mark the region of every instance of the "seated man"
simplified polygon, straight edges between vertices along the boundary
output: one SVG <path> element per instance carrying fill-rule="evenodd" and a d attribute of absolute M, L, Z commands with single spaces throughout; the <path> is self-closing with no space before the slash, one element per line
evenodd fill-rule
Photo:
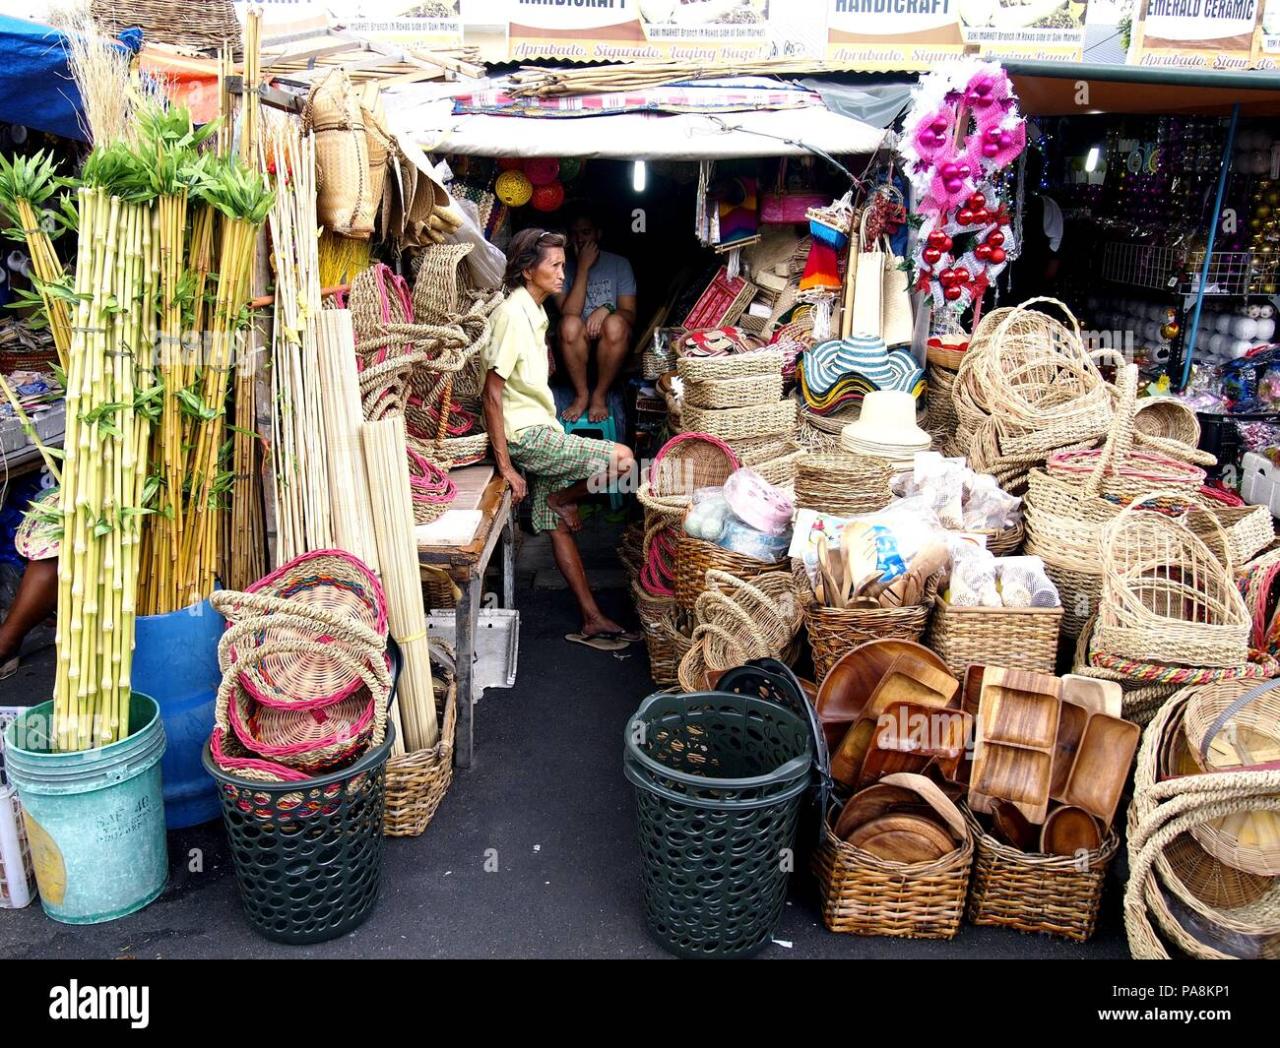
<path fill-rule="evenodd" d="M 586 409 L 590 421 L 599 422 L 608 417 L 607 397 L 628 353 L 631 333 L 636 321 L 636 283 L 631 264 L 622 256 L 599 249 L 600 225 L 589 211 L 582 211 L 570 222 L 569 233 L 575 256 L 566 266 L 563 290 L 554 297 L 561 314 L 559 343 L 576 396 L 562 414 L 566 421 L 576 421 Z M 588 363 L 592 344 L 596 346 L 597 381 L 589 394 Z"/>
<path fill-rule="evenodd" d="M 518 232 L 510 244 L 505 282 L 510 293 L 493 315 L 491 336 L 483 354 L 487 372 L 483 398 L 486 424 L 498 469 L 511 487 L 515 503 L 531 494 L 533 526 L 537 532 L 550 531 L 556 563 L 581 608 L 582 630 L 565 638 L 600 650 L 615 651 L 643 638 L 638 634 L 628 633 L 602 612 L 591 592 L 573 533 L 582 528 L 576 505 L 591 489 L 599 490 L 635 466 L 632 451 L 623 445 L 566 434 L 556 419 L 554 401 L 548 382 L 547 317 L 543 303 L 563 288 L 565 237 L 535 228 Z M 527 470 L 530 476 L 529 492 L 517 467 Z"/>

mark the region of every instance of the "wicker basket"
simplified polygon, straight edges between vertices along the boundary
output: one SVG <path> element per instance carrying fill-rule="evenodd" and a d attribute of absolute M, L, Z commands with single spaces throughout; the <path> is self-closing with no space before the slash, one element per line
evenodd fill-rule
<path fill-rule="evenodd" d="M 974 849 L 973 837 L 969 835 L 959 849 L 932 863 L 906 864 L 883 861 L 837 838 L 830 823 L 837 810 L 833 807 L 824 823 L 822 841 L 814 855 L 812 867 L 818 883 L 824 924 L 830 931 L 862 935 L 934 939 L 952 939 L 959 931 L 964 913 Z"/>
<path fill-rule="evenodd" d="M 879 459 L 851 455 L 847 453 L 830 455 L 816 454 L 807 455 L 797 463 L 795 494 L 797 508 L 815 510 L 841 516 L 849 516 L 877 511 L 888 505 L 892 497 L 890 489 L 891 471 L 889 464 Z"/>
<path fill-rule="evenodd" d="M 99 30 L 109 38 L 114 38 L 123 30 L 134 27 L 143 29 L 146 41 L 185 46 L 201 50 L 219 50 L 228 44 L 237 55 L 241 52 L 240 44 L 242 33 L 232 0 L 105 0 L 91 0 L 89 11 Z"/>
<path fill-rule="evenodd" d="M 1146 496 L 1127 506 L 1107 528 L 1103 541 L 1103 587 L 1094 641 L 1094 649 L 1131 658 L 1201 667 L 1233 667 L 1247 662 L 1251 619 L 1235 581 L 1231 565 L 1222 565 L 1211 549 L 1188 528 L 1158 512 L 1143 511 Z M 1198 511 L 1219 530 L 1218 549 L 1227 548 L 1227 537 L 1208 510 Z M 1177 497 L 1178 492 L 1152 492 L 1152 498 Z"/>
<path fill-rule="evenodd" d="M 785 360 L 783 353 L 776 351 L 760 351 L 715 357 L 681 357 L 677 362 L 677 373 L 685 383 L 744 379 L 765 376 L 781 375 Z"/>
<path fill-rule="evenodd" d="M 764 480 L 778 488 L 792 487 L 796 481 L 798 466 L 805 455 L 805 450 L 794 442 L 788 441 L 781 444 L 781 450 L 765 460 L 754 462 L 743 462 L 744 466 L 748 466 Z"/>
<path fill-rule="evenodd" d="M 1135 430 L 1139 433 L 1167 440 L 1172 440 L 1194 448 L 1200 442 L 1201 428 L 1195 411 L 1179 400 L 1169 397 L 1159 398 L 1144 398 L 1138 401 L 1135 412 Z"/>
<path fill-rule="evenodd" d="M 1208 511 L 1219 526 L 1215 526 L 1200 513 L 1190 513 L 1184 521 L 1195 535 L 1207 544 L 1223 564 L 1243 565 L 1269 546 L 1275 539 L 1274 518 L 1267 506 L 1226 507 L 1213 505 Z M 1224 547 L 1221 540 L 1224 533 L 1226 541 Z"/>
<path fill-rule="evenodd" d="M 686 404 L 682 416 L 682 427 L 687 432 L 704 433 L 727 441 L 776 435 L 792 435 L 796 432 L 798 424 L 796 403 L 790 399 L 784 399 L 768 405 L 762 404 L 746 408 L 714 409 L 696 408 Z"/>
<path fill-rule="evenodd" d="M 681 611 L 693 612 L 699 596 L 707 589 L 706 574 L 708 570 L 719 570 L 746 580 L 766 572 L 788 570 L 789 564 L 785 559 L 773 564 L 740 554 L 717 545 L 682 533 L 676 543 L 675 603 Z"/>
<path fill-rule="evenodd" d="M 698 488 L 720 486 L 740 465 L 737 455 L 722 439 L 705 433 L 687 432 L 677 435 L 663 445 L 655 456 L 650 470 L 649 491 L 654 498 L 664 499 L 679 497 L 686 499 Z"/>
<path fill-rule="evenodd" d="M 741 378 L 694 381 L 684 382 L 684 403 L 688 408 L 718 409 L 748 407 L 773 404 L 779 401 L 783 394 L 783 380 L 780 373 L 775 375 L 764 375 Z"/>
<path fill-rule="evenodd" d="M 952 400 L 952 395 L 955 379 L 955 372 L 931 365 L 927 373 L 927 423 L 925 427 L 935 439 L 944 442 L 954 439 L 958 425 L 958 420 Z"/>
<path fill-rule="evenodd" d="M 434 746 L 412 753 L 390 757 L 387 764 L 386 801 L 383 824 L 384 835 L 391 837 L 416 837 L 423 833 L 436 812 L 453 779 L 453 758 L 457 711 L 457 685 L 452 673 L 447 673 L 445 682 L 437 678 L 434 682 L 437 710 L 441 726 L 439 738 Z"/>
<path fill-rule="evenodd" d="M 927 583 L 922 604 L 903 608 L 857 609 L 835 609 L 819 605 L 805 575 L 800 592 L 806 598 L 805 623 L 813 658 L 815 682 L 821 684 L 836 662 L 852 648 L 872 640 L 883 639 L 898 639 L 919 641 L 925 633 L 938 589 L 939 579 L 935 576 Z M 803 573 L 803 567 L 797 567 L 797 573 Z"/>
<path fill-rule="evenodd" d="M 1060 629 L 1063 616 L 1063 608 L 978 608 L 955 607 L 939 596 L 936 603 L 925 643 L 941 657 L 953 675 L 962 678 L 968 665 L 979 664 L 1031 671 L 1053 675 L 1056 667 Z"/>
<path fill-rule="evenodd" d="M 995 556 L 1004 557 L 1016 555 L 1022 547 L 1025 537 L 1025 524 L 1020 521 L 1012 526 L 996 531 L 983 531 L 972 533 L 985 535 L 987 539 L 986 549 Z"/>
<path fill-rule="evenodd" d="M 967 911 L 969 921 L 976 925 L 1010 927 L 1023 932 L 1043 932 L 1083 943 L 1094 934 L 1108 868 L 1119 847 L 1119 839 L 1113 831 L 1098 849 L 1089 852 L 1085 863 L 1076 857 L 1025 853 L 999 841 L 984 831 L 967 807 L 965 813 L 977 846 Z"/>
<path fill-rule="evenodd" d="M 1128 836 L 1129 877 L 1124 898 L 1125 925 L 1131 951 L 1136 959 L 1169 959 L 1171 946 L 1190 956 L 1203 959 L 1226 959 L 1234 957 L 1275 958 L 1280 954 L 1280 878 L 1270 878 L 1267 884 L 1241 881 L 1237 875 L 1225 887 L 1221 881 L 1209 892 L 1186 872 L 1184 850 L 1190 830 L 1217 819 L 1248 812 L 1280 812 L 1280 770 L 1259 770 L 1167 777 L 1171 769 L 1163 768 L 1161 758 L 1181 729 L 1181 718 L 1193 689 L 1181 690 L 1161 707 L 1144 733 L 1136 764 L 1133 801 L 1129 809 Z"/>

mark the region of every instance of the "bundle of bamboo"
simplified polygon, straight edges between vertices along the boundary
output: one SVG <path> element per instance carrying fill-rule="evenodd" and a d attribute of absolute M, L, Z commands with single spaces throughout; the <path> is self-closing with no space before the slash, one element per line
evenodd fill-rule
<path fill-rule="evenodd" d="M 322 309 L 317 240 L 315 142 L 311 133 L 304 136 L 296 124 L 282 120 L 265 124 L 260 163 L 275 181 L 278 195 L 270 216 L 276 283 L 272 376 L 274 409 L 272 419 L 272 468 L 277 519 L 276 563 L 287 561 L 304 552 L 333 546 L 331 502 L 315 321 Z"/>
<path fill-rule="evenodd" d="M 402 649 L 403 665 L 398 692 L 398 703 L 405 739 L 407 753 L 434 746 L 438 739 L 438 725 L 431 673 L 425 610 L 420 582 L 403 416 L 395 416 L 364 424 L 362 433 L 383 583 L 387 596 L 391 634 Z"/>

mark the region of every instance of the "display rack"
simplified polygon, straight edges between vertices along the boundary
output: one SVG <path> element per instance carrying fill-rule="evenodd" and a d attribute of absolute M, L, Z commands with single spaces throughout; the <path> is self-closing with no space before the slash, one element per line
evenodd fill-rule
<path fill-rule="evenodd" d="M 1103 245 L 1102 279 L 1132 287 L 1149 289 L 1183 295 L 1193 295 L 1198 293 L 1206 252 L 1125 242 L 1110 242 Z M 1277 259 L 1257 256 L 1250 252 L 1218 252 L 1211 253 L 1204 289 L 1205 296 L 1240 296 L 1254 293 L 1262 284 L 1274 284 L 1277 265 Z"/>

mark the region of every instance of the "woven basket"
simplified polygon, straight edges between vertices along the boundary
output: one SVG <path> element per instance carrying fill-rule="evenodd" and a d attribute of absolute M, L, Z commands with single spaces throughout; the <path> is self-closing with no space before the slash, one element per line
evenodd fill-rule
<path fill-rule="evenodd" d="M 959 424 L 952 398 L 956 372 L 930 365 L 927 374 L 927 422 L 925 427 L 936 440 L 945 442 L 954 439 Z"/>
<path fill-rule="evenodd" d="M 487 432 L 460 438 L 449 438 L 439 442 L 436 446 L 438 455 L 449 464 L 450 469 L 460 468 L 483 460 L 489 452 L 489 438 Z"/>
<path fill-rule="evenodd" d="M 1202 667 L 1233 667 L 1247 662 L 1251 617 L 1235 584 L 1234 575 L 1190 529 L 1158 512 L 1142 511 L 1145 497 L 1126 507 L 1106 529 L 1103 540 L 1103 586 L 1098 620 L 1093 639 L 1095 649 L 1124 657 Z M 1178 492 L 1153 492 L 1154 497 L 1177 497 Z M 1225 531 L 1219 536 L 1219 549 L 1228 547 Z M 1220 529 L 1215 519 L 1204 509 L 1204 516 Z"/>
<path fill-rule="evenodd" d="M 109 39 L 115 38 L 123 30 L 134 27 L 142 28 L 147 41 L 215 51 L 229 45 L 235 54 L 239 56 L 242 31 L 231 0 L 95 0 L 91 0 L 89 11 L 98 29 Z"/>
<path fill-rule="evenodd" d="M 1139 433 L 1180 443 L 1195 448 L 1200 442 L 1201 428 L 1198 418 L 1193 409 L 1175 398 L 1143 398 L 1137 402 L 1135 413 L 1135 430 Z"/>
<path fill-rule="evenodd" d="M 977 846 L 967 909 L 968 920 L 975 925 L 1010 927 L 1026 933 L 1044 932 L 1083 943 L 1094 934 L 1108 868 L 1119 847 L 1119 839 L 1113 831 L 1099 848 L 1080 858 L 1026 853 L 1005 844 L 984 831 L 967 807 L 965 813 Z"/>
<path fill-rule="evenodd" d="M 1162 706 L 1144 732 L 1136 763 L 1133 801 L 1129 809 L 1128 836 L 1129 877 L 1124 898 L 1125 925 L 1131 951 L 1135 959 L 1169 959 L 1171 947 L 1191 957 L 1205 959 L 1280 957 L 1280 878 L 1271 878 L 1266 886 L 1236 879 L 1224 886 L 1221 881 L 1209 892 L 1184 872 L 1188 832 L 1209 822 L 1247 812 L 1280 812 L 1280 770 L 1226 772 L 1165 778 L 1170 771 L 1161 767 L 1161 759 L 1182 731 L 1181 719 L 1193 689 L 1183 689 Z"/>
<path fill-rule="evenodd" d="M 785 362 L 783 353 L 778 351 L 758 351 L 713 357 L 680 357 L 676 364 L 678 376 L 686 383 L 694 383 L 746 379 L 764 376 L 780 376 Z"/>
<path fill-rule="evenodd" d="M 747 438 L 777 435 L 791 435 L 796 432 L 798 421 L 796 403 L 790 399 L 784 399 L 768 405 L 762 404 L 746 408 L 716 409 L 695 408 L 687 404 L 682 414 L 682 427 L 687 432 L 703 433 L 728 441 Z"/>
<path fill-rule="evenodd" d="M 355 239 L 369 239 L 373 233 L 376 210 L 381 201 L 373 201 L 367 133 L 355 91 L 345 69 L 334 68 L 312 87 L 303 112 L 304 129 L 315 133 L 317 180 L 316 216 L 324 227 L 339 235 Z"/>
<path fill-rule="evenodd" d="M 778 402 L 783 396 L 783 378 L 779 373 L 774 375 L 763 375 L 740 378 L 693 381 L 684 382 L 684 403 L 688 408 L 716 409 L 750 407 L 758 405 L 766 406 Z"/>
<path fill-rule="evenodd" d="M 835 609 L 819 605 L 802 566 L 796 566 L 797 577 L 804 574 L 800 591 L 805 603 L 805 625 L 811 647 L 816 683 L 821 684 L 834 665 L 844 654 L 861 644 L 878 639 L 898 639 L 919 641 L 925 633 L 938 589 L 939 580 L 936 575 L 927 583 L 921 604 L 904 608 L 858 609 Z"/>
<path fill-rule="evenodd" d="M 933 863 L 906 864 L 883 861 L 837 838 L 831 828 L 834 806 L 823 824 L 822 839 L 811 864 L 818 883 L 824 925 L 831 931 L 862 935 L 933 939 L 951 939 L 958 933 L 963 917 L 974 851 L 973 837 L 969 835 L 959 849 Z"/>
<path fill-rule="evenodd" d="M 699 596 L 707 589 L 707 571 L 716 570 L 741 578 L 750 578 L 771 571 L 788 571 L 789 565 L 785 559 L 773 564 L 731 551 L 712 543 L 681 533 L 676 543 L 675 603 L 681 611 L 693 612 Z"/>
<path fill-rule="evenodd" d="M 1003 557 L 1016 555 L 1021 548 L 1025 538 L 1025 524 L 1020 521 L 1012 526 L 996 531 L 980 531 L 972 533 L 987 536 L 986 549 L 995 556 Z"/>
<path fill-rule="evenodd" d="M 874 512 L 888 505 L 892 497 L 890 489 L 891 467 L 883 460 L 846 454 L 808 454 L 797 463 L 795 492 L 796 508 L 815 510 L 840 516 L 849 516 Z"/>
<path fill-rule="evenodd" d="M 1267 506 L 1228 507 L 1224 506 L 1210 506 L 1209 511 L 1217 527 L 1201 513 L 1191 513 L 1185 519 L 1185 523 L 1196 536 L 1205 542 L 1223 564 L 1243 565 L 1269 546 L 1275 539 L 1274 518 Z M 1225 548 L 1221 543 L 1225 534 Z"/>
<path fill-rule="evenodd" d="M 425 606 L 429 610 L 442 610 L 456 608 L 457 596 L 454 583 L 443 569 L 436 569 L 427 573 L 422 584 Z"/>
<path fill-rule="evenodd" d="M 788 441 L 783 444 L 781 452 L 763 461 L 749 463 L 744 461 L 744 466 L 748 465 L 758 475 L 767 482 L 779 488 L 792 487 L 795 483 L 799 463 L 805 457 L 806 451 L 793 441 Z"/>
<path fill-rule="evenodd" d="M 1056 667 L 1063 608 L 974 608 L 956 607 L 939 597 L 935 605 L 925 644 L 941 657 L 953 675 L 962 678 L 969 664 L 991 665 L 1054 675 Z"/>
<path fill-rule="evenodd" d="M 434 816 L 453 779 L 453 758 L 456 730 L 457 708 L 457 687 L 454 672 L 447 666 L 436 666 L 444 678 L 437 676 L 432 680 L 441 731 L 438 740 L 434 746 L 411 753 L 390 757 L 387 764 L 386 803 L 383 822 L 383 834 L 390 837 L 416 837 L 423 833 Z"/>
<path fill-rule="evenodd" d="M 931 339 L 926 347 L 926 359 L 929 366 L 938 370 L 950 372 L 953 376 L 960 368 L 964 360 L 967 349 L 956 350 L 940 345 L 933 345 Z"/>
<path fill-rule="evenodd" d="M 653 497 L 662 498 L 677 496 L 687 499 L 698 488 L 721 486 L 741 464 L 734 451 L 722 440 L 706 433 L 686 432 L 677 435 L 663 445 L 654 458 L 649 475 L 649 490 Z"/>

